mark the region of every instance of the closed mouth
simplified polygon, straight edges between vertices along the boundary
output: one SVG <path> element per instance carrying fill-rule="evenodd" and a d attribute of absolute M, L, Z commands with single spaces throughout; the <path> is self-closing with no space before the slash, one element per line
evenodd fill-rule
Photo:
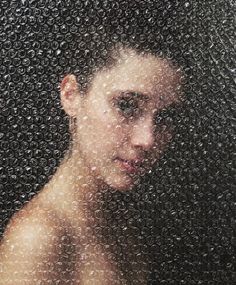
<path fill-rule="evenodd" d="M 138 173 L 141 172 L 142 168 L 142 160 L 138 159 L 130 160 L 123 159 L 118 157 L 117 159 L 116 157 L 116 162 L 117 160 L 119 164 L 124 171 L 130 173 L 130 174 L 134 173 Z"/>

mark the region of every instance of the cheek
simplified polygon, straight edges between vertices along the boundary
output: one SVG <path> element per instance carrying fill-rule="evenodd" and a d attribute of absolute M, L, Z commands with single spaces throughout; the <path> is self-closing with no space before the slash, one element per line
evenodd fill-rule
<path fill-rule="evenodd" d="M 110 113 L 102 113 L 98 112 L 91 115 L 92 116 L 88 116 L 86 120 L 83 120 L 80 125 L 78 131 L 79 136 L 77 136 L 83 140 L 81 142 L 86 146 L 87 151 L 98 152 L 103 155 L 109 151 L 113 151 L 121 146 L 125 138 L 125 130 L 118 122 Z"/>
<path fill-rule="evenodd" d="M 97 112 L 92 115 L 92 124 L 93 124 L 95 128 L 94 132 L 98 134 L 103 141 L 104 144 L 108 146 L 110 146 L 108 145 L 114 146 L 115 143 L 119 147 L 124 139 L 125 139 L 127 131 L 124 125 L 120 119 L 115 112 L 111 108 L 106 106 L 107 107 L 97 109 Z"/>
<path fill-rule="evenodd" d="M 106 131 L 105 131 L 107 135 L 105 138 L 105 139 L 104 143 L 107 144 L 108 148 L 112 148 L 115 152 L 120 151 L 127 147 L 128 137 L 130 132 L 128 126 L 125 125 L 121 123 L 117 123 L 117 122 L 108 126 L 107 125 Z"/>

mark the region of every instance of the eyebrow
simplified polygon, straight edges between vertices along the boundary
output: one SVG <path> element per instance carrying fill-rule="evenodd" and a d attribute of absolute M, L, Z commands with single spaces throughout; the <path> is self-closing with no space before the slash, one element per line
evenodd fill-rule
<path fill-rule="evenodd" d="M 118 91 L 119 96 L 123 96 L 122 95 L 129 97 L 127 96 L 131 95 L 136 98 L 141 99 L 145 101 L 149 101 L 150 99 L 150 97 L 148 95 L 141 92 L 139 92 L 131 90 L 128 90 L 124 91 Z"/>
<path fill-rule="evenodd" d="M 145 102 L 147 102 L 151 100 L 150 96 L 146 93 L 136 91 L 127 89 L 129 90 L 122 91 L 118 90 L 114 92 L 117 93 L 117 97 L 127 96 L 125 97 L 127 97 L 131 95 L 136 98 L 143 100 Z M 161 112 L 177 112 L 182 109 L 182 106 L 181 101 L 178 100 L 168 104 L 162 108 L 159 109 L 159 108 L 156 109 L 156 113 L 159 114 Z"/>

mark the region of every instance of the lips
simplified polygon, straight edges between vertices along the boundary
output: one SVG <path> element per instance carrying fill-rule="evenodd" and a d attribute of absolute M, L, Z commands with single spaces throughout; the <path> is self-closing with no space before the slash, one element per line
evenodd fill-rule
<path fill-rule="evenodd" d="M 131 174 L 139 173 L 141 171 L 142 161 L 141 159 L 127 160 L 119 158 L 116 158 L 116 160 L 122 169 L 127 172 Z"/>

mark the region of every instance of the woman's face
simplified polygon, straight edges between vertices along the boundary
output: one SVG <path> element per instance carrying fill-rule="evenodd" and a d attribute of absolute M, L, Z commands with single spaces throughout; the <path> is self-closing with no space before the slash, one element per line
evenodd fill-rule
<path fill-rule="evenodd" d="M 76 133 L 74 137 L 73 152 L 84 166 L 88 167 L 92 177 L 106 183 L 113 188 L 120 190 L 130 189 L 138 182 L 140 177 L 151 168 L 160 156 L 172 137 L 171 128 L 163 122 L 156 124 L 155 118 L 161 111 L 179 100 L 180 72 L 173 68 L 170 62 L 150 55 L 139 55 L 131 50 L 121 52 L 119 60 L 115 66 L 109 69 L 105 69 L 95 74 L 93 81 L 86 97 L 81 97 L 75 83 L 75 77 L 69 74 L 62 84 L 62 104 L 69 115 L 76 117 Z"/>

